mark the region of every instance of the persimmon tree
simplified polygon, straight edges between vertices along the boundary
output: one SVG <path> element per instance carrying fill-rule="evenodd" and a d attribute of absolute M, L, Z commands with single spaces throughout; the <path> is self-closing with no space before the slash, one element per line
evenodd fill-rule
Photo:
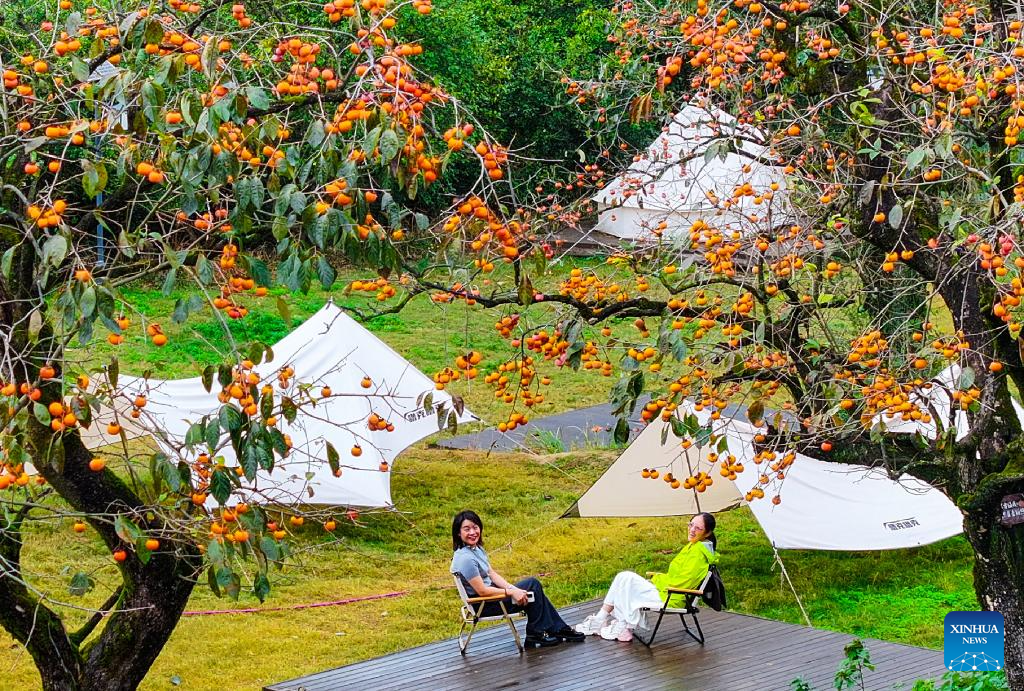
<path fill-rule="evenodd" d="M 1012 396 L 1024 387 L 1021 334 L 1024 255 L 1020 242 L 1024 195 L 1019 138 L 1024 119 L 1019 80 L 1024 48 L 1019 13 L 1002 3 L 785 2 L 696 0 L 692 2 L 616 3 L 619 23 L 608 36 L 615 49 L 603 74 L 566 76 L 566 90 L 574 105 L 589 112 L 613 152 L 616 132 L 631 121 L 654 119 L 666 125 L 686 106 L 707 109 L 705 132 L 679 159 L 659 159 L 659 152 L 637 151 L 643 174 L 635 166 L 618 190 L 623 203 L 687 160 L 705 163 L 733 154 L 747 160 L 732 185 L 707 192 L 708 211 L 692 227 L 670 234 L 667 223 L 651 223 L 642 242 L 616 260 L 636 276 L 637 285 L 610 295 L 604 278 L 584 272 L 566 282 L 561 295 L 580 301 L 571 311 L 594 323 L 613 313 L 655 318 L 629 339 L 595 339 L 566 347 L 608 364 L 619 358 L 626 371 L 617 391 L 624 408 L 645 387 L 654 395 L 641 414 L 668 420 L 684 396 L 717 413 L 726 403 L 743 401 L 763 429 L 756 458 L 761 480 L 747 499 L 784 502 L 786 471 L 801 451 L 830 460 L 879 465 L 896 477 L 907 471 L 932 483 L 959 505 L 975 560 L 974 581 L 979 604 L 1006 617 L 1006 675 L 1013 689 L 1024 687 L 1024 527 L 1003 524 L 1001 501 L 1024 490 L 1024 453 Z M 702 489 L 716 476 L 737 472 L 735 458 L 726 457 L 715 472 L 680 472 L 680 486 Z M 605 184 L 604 170 L 591 164 L 579 176 L 592 188 Z M 758 185 L 748 173 L 760 165 L 778 171 L 774 183 Z M 637 295 L 642 283 L 659 283 L 663 300 Z M 673 425 L 683 437 L 696 432 L 691 423 Z"/>
<path fill-rule="evenodd" d="M 0 504 L 4 509 L 0 537 L 0 623 L 32 655 L 47 689 L 135 689 L 166 642 L 198 580 L 236 597 L 243 586 L 262 599 L 269 591 L 268 567 L 286 558 L 286 529 L 259 507 L 235 503 L 258 471 L 269 471 L 289 453 L 291 442 L 274 424 L 331 393 L 295 380 L 303 375 L 283 367 L 274 382 L 262 381 L 252 368 L 266 355 L 265 346 L 234 342 L 226 323 L 246 317 L 275 281 L 297 291 L 337 280 L 329 254 L 373 267 L 371 278 L 350 287 L 401 306 L 395 286 L 414 294 L 433 268 L 411 259 L 444 254 L 459 234 L 434 228 L 407 204 L 440 177 L 450 157 L 465 157 L 479 165 L 479 181 L 459 202 L 477 271 L 517 257 L 527 229 L 523 223 L 499 221 L 495 211 L 514 202 L 506 178 L 509 154 L 473 125 L 457 103 L 415 69 L 420 46 L 393 38 L 402 17 L 431 14 L 431 0 L 294 3 L 285 8 L 214 1 L 153 3 L 62 0 L 53 3 L 5 2 L 0 10 L 0 321 Z M 98 365 L 80 355 L 97 338 L 123 348 L 143 337 L 159 348 L 169 340 L 164 327 L 146 319 L 121 288 L 143 277 L 184 292 L 170 319 L 179 324 L 197 312 L 212 310 L 225 327 L 226 361 L 204 371 L 204 382 L 221 407 L 216 419 L 195 421 L 179 457 L 125 444 L 124 424 L 146 421 L 146 396 L 132 394 L 127 410 L 115 405 L 127 392 L 120 387 L 117 359 Z M 95 530 L 109 549 L 120 578 L 110 597 L 77 631 L 69 629 L 51 595 L 22 570 L 21 553 L 28 522 L 72 518 L 75 532 Z M 121 443 L 99 458 L 82 441 L 82 428 L 101 429 Z M 323 461 L 339 473 L 349 450 L 329 449 Z M 89 589 L 91 577 L 76 573 L 71 590 Z M 229 446 L 240 461 L 228 466 L 217 452 Z M 270 266 L 250 252 L 255 247 L 275 257 Z M 387 430 L 388 421 L 369 417 L 366 426 Z M 452 271 L 441 262 L 445 286 Z M 109 414 L 124 409 L 129 422 Z M 306 518 L 295 508 L 293 526 Z"/>

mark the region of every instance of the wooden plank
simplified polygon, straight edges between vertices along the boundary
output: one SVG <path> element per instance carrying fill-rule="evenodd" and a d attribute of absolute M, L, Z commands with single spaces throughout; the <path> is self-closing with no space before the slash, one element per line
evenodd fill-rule
<path fill-rule="evenodd" d="M 800 676 L 819 687 L 828 687 L 842 658 L 842 650 L 852 635 L 777 622 L 760 617 L 702 610 L 699 616 L 708 643 L 702 647 L 686 635 L 676 617 L 666 617 L 651 650 L 636 641 L 630 645 L 591 637 L 582 644 L 565 643 L 553 648 L 528 651 L 521 656 L 517 653 L 510 633 L 503 623 L 476 631 L 467 657 L 460 656 L 456 639 L 439 641 L 374 659 L 268 686 L 267 691 L 295 690 L 320 691 L 371 688 L 382 691 L 416 688 L 467 690 L 517 688 L 541 691 L 572 691 L 599 687 L 603 689 L 650 689 L 756 691 L 767 688 L 787 688 L 792 679 Z M 878 670 L 865 676 L 870 688 L 890 688 L 893 683 L 942 675 L 940 652 L 869 639 L 868 646 Z M 600 599 L 559 610 L 566 621 L 574 624 L 600 605 Z M 522 633 L 526 622 L 519 620 Z"/>

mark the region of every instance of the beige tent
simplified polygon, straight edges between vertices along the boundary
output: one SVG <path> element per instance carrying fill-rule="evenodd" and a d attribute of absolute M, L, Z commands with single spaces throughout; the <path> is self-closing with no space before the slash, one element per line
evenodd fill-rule
<path fill-rule="evenodd" d="M 681 482 L 686 468 L 692 468 L 693 472 L 714 470 L 714 464 L 707 456 L 714 451 L 710 446 L 682 449 L 678 439 L 669 431 L 665 445 L 661 444 L 660 423 L 654 423 L 647 427 L 586 493 L 566 513 L 567 517 L 605 516 L 671 516 L 705 512 L 713 513 L 734 508 L 742 503 L 743 497 L 736 485 L 714 472 L 712 485 L 703 492 L 692 489 L 674 488 L 662 478 L 671 470 Z M 642 478 L 643 469 L 659 468 L 660 474 L 658 479 Z"/>
<path fill-rule="evenodd" d="M 799 454 L 781 484 L 781 503 L 777 505 L 767 498 L 751 501 L 749 507 L 775 549 L 869 550 L 902 548 L 927 544 L 961 533 L 963 514 L 944 494 L 908 474 L 893 481 L 884 470 L 867 466 L 830 463 Z M 710 422 L 708 410 L 695 413 L 699 423 L 725 440 L 720 455 L 732 455 L 741 466 L 734 481 L 720 474 L 720 463 L 708 457 L 719 445 L 696 445 L 684 450 L 668 424 L 659 419 L 651 423 L 567 513 L 564 517 L 627 517 L 685 515 L 702 511 L 714 513 L 740 506 L 746 493 L 755 487 L 767 464 L 759 461 L 752 441 L 759 429 L 748 422 L 743 410 L 731 405 L 719 420 Z M 662 479 L 669 472 L 681 480 L 699 471 L 708 474 L 714 481 L 704 492 L 672 487 Z M 642 477 L 645 468 L 659 471 L 659 479 Z"/>

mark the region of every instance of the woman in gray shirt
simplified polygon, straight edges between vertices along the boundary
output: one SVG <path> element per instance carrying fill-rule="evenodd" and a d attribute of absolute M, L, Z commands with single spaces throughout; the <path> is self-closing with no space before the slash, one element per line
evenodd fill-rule
<path fill-rule="evenodd" d="M 525 578 L 513 585 L 491 567 L 483 543 L 483 522 L 475 512 L 467 510 L 461 512 L 454 517 L 452 528 L 453 554 L 451 572 L 458 575 L 464 584 L 470 597 L 504 595 L 504 603 L 509 612 L 525 611 L 527 616 L 526 636 L 525 643 L 527 647 L 547 647 L 557 645 L 563 641 L 582 642 L 586 636 L 576 631 L 565 623 L 544 593 L 541 583 L 534 577 Z M 497 615 L 502 612 L 498 601 L 487 602 L 482 613 L 486 616 Z"/>

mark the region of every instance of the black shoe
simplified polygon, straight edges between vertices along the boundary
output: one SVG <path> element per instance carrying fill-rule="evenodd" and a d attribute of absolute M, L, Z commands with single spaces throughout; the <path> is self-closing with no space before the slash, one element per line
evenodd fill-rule
<path fill-rule="evenodd" d="M 556 631 L 550 632 L 551 636 L 559 638 L 562 642 L 582 642 L 586 639 L 586 635 L 571 628 L 571 627 L 567 625 Z"/>
<path fill-rule="evenodd" d="M 550 647 L 559 645 L 562 639 L 546 632 L 541 634 L 528 634 L 525 639 L 525 645 L 527 648 L 542 647 Z"/>

